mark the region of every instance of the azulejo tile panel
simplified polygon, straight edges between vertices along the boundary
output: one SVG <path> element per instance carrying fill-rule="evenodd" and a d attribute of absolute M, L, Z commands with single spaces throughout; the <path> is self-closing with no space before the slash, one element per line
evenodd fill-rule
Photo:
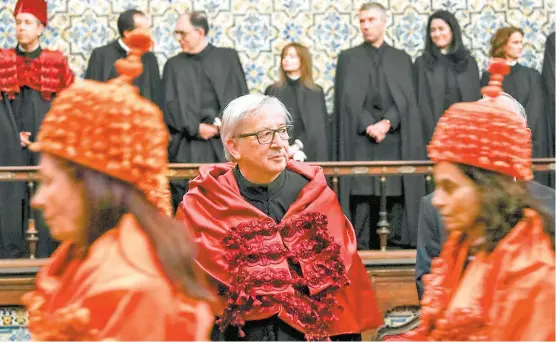
<path fill-rule="evenodd" d="M 314 73 L 318 82 L 326 91 L 329 110 L 333 96 L 333 82 L 337 55 L 342 50 L 361 43 L 358 25 L 357 12 L 364 0 L 47 0 L 49 8 L 49 26 L 43 36 L 43 44 L 48 47 L 61 49 L 68 57 L 72 68 L 78 76 L 83 76 L 92 49 L 106 43 L 117 36 L 116 20 L 120 13 L 133 7 L 144 11 L 152 17 L 155 49 L 161 68 L 167 59 L 180 51 L 172 34 L 174 25 L 180 13 L 189 10 L 205 10 L 209 15 L 211 27 L 209 38 L 216 45 L 232 47 L 238 49 L 246 73 L 250 89 L 255 92 L 261 92 L 276 79 L 280 49 L 289 41 L 297 41 L 309 46 L 314 58 Z M 389 24 L 386 36 L 387 42 L 406 51 L 415 59 L 424 47 L 425 24 L 428 16 L 435 10 L 448 9 L 454 13 L 460 22 L 466 45 L 477 59 L 481 69 L 485 68 L 488 61 L 488 48 L 492 34 L 501 26 L 514 25 L 521 27 L 525 33 L 525 52 L 521 63 L 541 70 L 545 38 L 554 28 L 556 2 L 548 0 L 379 0 L 389 11 Z M 15 45 L 13 9 L 17 0 L 0 0 L 0 47 L 10 47 Z"/>

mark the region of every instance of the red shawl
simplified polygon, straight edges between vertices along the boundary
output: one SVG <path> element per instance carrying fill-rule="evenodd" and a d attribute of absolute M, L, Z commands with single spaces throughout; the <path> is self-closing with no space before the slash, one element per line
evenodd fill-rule
<path fill-rule="evenodd" d="M 74 81 L 74 75 L 69 66 L 65 57 L 60 51 L 43 49 L 39 57 L 33 59 L 31 63 L 27 64 L 24 57 L 17 55 L 15 49 L 0 49 L 0 92 L 6 92 L 9 98 L 13 99 L 23 86 L 27 86 L 41 93 L 42 97 L 46 100 L 50 100 L 53 94 L 55 94 L 70 86 Z"/>
<path fill-rule="evenodd" d="M 233 171 L 234 164 L 228 163 L 200 168 L 200 176 L 191 181 L 189 190 L 178 209 L 177 217 L 195 233 L 199 251 L 197 262 L 210 276 L 227 287 L 227 292 L 221 298 L 223 309 L 219 323 L 222 329 L 229 325 L 241 327 L 245 321 L 263 319 L 276 315 L 286 323 L 306 334 L 309 339 L 349 333 L 357 333 L 380 326 L 384 322 L 376 304 L 375 296 L 364 266 L 357 252 L 355 234 L 352 226 L 343 213 L 335 194 L 328 186 L 321 168 L 289 161 L 287 168 L 310 179 L 309 183 L 304 187 L 279 224 L 242 198 Z M 301 269 L 299 273 L 289 266 L 289 262 L 299 264 Z"/>

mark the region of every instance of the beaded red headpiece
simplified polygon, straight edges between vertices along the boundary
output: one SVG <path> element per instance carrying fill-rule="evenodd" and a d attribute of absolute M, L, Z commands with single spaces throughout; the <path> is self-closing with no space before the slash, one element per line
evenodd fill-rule
<path fill-rule="evenodd" d="M 495 101 L 480 101 L 468 103 L 458 103 L 449 107 L 438 122 L 433 136 L 428 148 L 429 158 L 436 163 L 443 161 L 465 164 L 509 175 L 521 180 L 529 180 L 533 179 L 532 167 L 531 131 L 524 126 L 523 119 L 517 114 L 496 104 Z M 499 96 L 502 92 L 502 82 L 504 75 L 508 74 L 510 69 L 504 60 L 494 59 L 489 68 L 491 76 L 489 84 L 482 89 L 482 93 L 493 99 Z"/>
<path fill-rule="evenodd" d="M 48 153 L 95 170 L 132 184 L 144 192 L 148 200 L 167 213 L 171 213 L 170 198 L 166 176 L 167 168 L 167 146 L 169 135 L 161 112 L 157 106 L 139 95 L 139 90 L 131 84 L 132 80 L 142 73 L 141 55 L 150 48 L 152 42 L 147 30 L 135 29 L 124 41 L 131 49 L 129 56 L 116 62 L 116 69 L 121 76 L 106 83 L 86 80 L 78 82 L 59 93 L 46 116 L 38 134 L 38 142 L 30 146 L 32 150 Z"/>
<path fill-rule="evenodd" d="M 45 0 L 18 0 L 14 10 L 14 17 L 21 13 L 28 13 L 34 15 L 45 27 L 47 24 L 47 19 L 48 21 L 47 12 L 47 4 Z"/>

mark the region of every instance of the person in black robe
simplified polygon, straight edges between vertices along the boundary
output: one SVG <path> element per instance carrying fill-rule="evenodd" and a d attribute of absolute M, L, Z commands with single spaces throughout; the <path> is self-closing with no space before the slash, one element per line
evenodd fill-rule
<path fill-rule="evenodd" d="M 39 155 L 28 150 L 27 146 L 34 140 L 45 115 L 50 108 L 51 102 L 57 93 L 73 83 L 75 77 L 61 51 L 42 49 L 40 45 L 40 37 L 47 23 L 47 6 L 45 0 L 20 0 L 16 5 L 14 13 L 16 21 L 16 36 L 18 43 L 16 48 L 0 50 L 0 132 L 3 138 L 0 148 L 0 166 L 37 166 L 39 161 Z M 25 182 L 0 182 L 0 258 L 17 258 L 28 255 L 24 232 L 28 225 L 27 219 L 29 215 L 29 193 Z M 39 240 L 37 251 L 38 257 L 48 257 L 58 245 L 51 237 L 47 227 L 39 213 L 35 213 L 35 217 Z"/>
<path fill-rule="evenodd" d="M 337 123 L 337 152 L 339 161 L 377 161 L 422 160 L 426 159 L 419 110 L 416 102 L 412 76 L 412 62 L 408 54 L 392 47 L 384 42 L 384 32 L 386 24 L 386 11 L 382 5 L 375 3 L 362 5 L 359 14 L 360 24 L 365 40 L 363 44 L 342 52 L 338 60 L 335 83 L 335 119 Z M 419 200 L 425 193 L 425 184 L 424 177 L 420 175 L 410 176 L 387 176 L 387 207 L 390 226 L 389 243 L 402 247 L 415 246 Z M 340 182 L 340 197 L 345 210 L 349 207 L 358 238 L 359 249 L 378 248 L 379 240 L 376 232 L 381 190 L 379 177 L 355 176 L 342 178 Z"/>
<path fill-rule="evenodd" d="M 423 54 L 416 59 L 414 65 L 414 77 L 416 93 L 418 104 L 423 117 L 423 128 L 426 142 L 430 141 L 434 129 L 439 118 L 450 105 L 459 102 L 472 102 L 480 99 L 480 77 L 477 62 L 463 44 L 460 26 L 454 15 L 447 11 L 442 10 L 434 13 L 429 17 L 426 30 L 425 47 Z"/>
<path fill-rule="evenodd" d="M 85 79 L 89 79 L 104 82 L 110 79 L 116 78 L 118 75 L 114 64 L 116 60 L 126 57 L 130 49 L 124 44 L 123 40 L 134 28 L 148 28 L 150 24 L 148 17 L 141 11 L 135 9 L 131 9 L 124 12 L 119 16 L 117 24 L 120 37 L 107 45 L 94 49 L 91 55 L 85 75 Z M 147 52 L 141 56 L 143 67 L 143 72 L 138 78 L 134 79 L 133 84 L 138 87 L 141 95 L 146 98 L 155 103 L 159 103 L 160 99 L 160 71 L 156 56 L 153 52 Z"/>
<path fill-rule="evenodd" d="M 494 58 L 501 58 L 506 60 L 511 66 L 510 74 L 505 76 L 503 82 L 503 87 L 505 91 L 513 97 L 524 107 L 527 114 L 528 125 L 532 132 L 533 146 L 533 158 L 547 158 L 549 155 L 549 130 L 547 116 L 545 109 L 545 92 L 543 82 L 540 73 L 535 69 L 521 65 L 516 61 L 521 57 L 523 50 L 523 32 L 520 28 L 514 27 L 506 27 L 498 30 L 492 38 L 489 55 Z M 549 175 L 545 172 L 535 172 L 535 180 L 540 183 L 547 186 L 549 185 Z M 489 71 L 485 71 L 482 76 L 481 81 L 481 86 L 487 85 L 490 79 Z"/>
<path fill-rule="evenodd" d="M 312 58 L 307 48 L 299 43 L 289 43 L 281 51 L 280 80 L 266 88 L 265 94 L 277 97 L 287 108 L 292 116 L 294 128 L 290 143 L 289 155 L 297 161 L 327 161 L 329 153 L 327 134 L 328 130 L 327 125 L 328 117 L 323 89 L 314 83 L 312 72 Z"/>
<path fill-rule="evenodd" d="M 542 77 L 544 81 L 547 102 L 546 109 L 548 126 L 549 150 L 549 156 L 553 158 L 555 157 L 555 152 L 556 148 L 555 143 L 555 122 L 556 108 L 555 99 L 556 95 L 555 84 L 555 32 L 552 32 L 547 38 L 545 46 L 545 51 L 542 69 Z M 555 173 L 553 170 L 550 174 L 550 186 L 555 189 L 556 186 L 556 180 Z"/>
<path fill-rule="evenodd" d="M 221 111 L 234 99 L 248 93 L 248 89 L 244 73 L 238 53 L 234 49 L 216 47 L 209 43 L 206 36 L 209 30 L 208 21 L 205 13 L 195 11 L 181 16 L 176 24 L 175 33 L 183 52 L 169 59 L 165 64 L 162 79 L 163 91 L 161 104 L 163 108 L 165 120 L 171 135 L 169 146 L 169 159 L 171 163 L 214 163 L 224 161 L 224 150 L 219 135 L 219 131 Z M 186 180 L 171 181 L 172 201 L 176 209 L 187 189 Z"/>

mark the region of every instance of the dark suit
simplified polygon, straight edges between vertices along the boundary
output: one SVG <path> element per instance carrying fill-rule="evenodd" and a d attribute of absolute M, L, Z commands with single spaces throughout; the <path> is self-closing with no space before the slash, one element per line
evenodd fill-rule
<path fill-rule="evenodd" d="M 434 192 L 422 198 L 419 214 L 417 241 L 416 271 L 415 275 L 416 279 L 416 284 L 419 297 L 421 299 L 423 292 L 423 288 L 422 277 L 430 272 L 431 260 L 439 255 L 443 245 L 447 238 L 448 234 L 443 225 L 439 211 L 432 205 L 432 199 Z M 540 202 L 547 211 L 551 213 L 554 218 L 555 214 L 555 190 L 535 182 L 530 182 L 528 186 L 532 196 Z"/>

